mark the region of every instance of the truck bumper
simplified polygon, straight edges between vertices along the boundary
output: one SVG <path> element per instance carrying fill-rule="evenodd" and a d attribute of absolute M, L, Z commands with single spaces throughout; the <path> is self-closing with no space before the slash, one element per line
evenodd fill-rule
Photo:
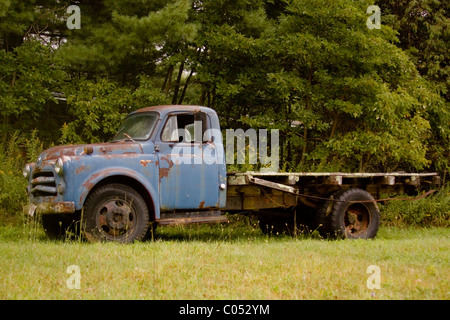
<path fill-rule="evenodd" d="M 60 214 L 75 213 L 75 202 L 65 201 L 64 202 L 46 203 L 37 204 L 37 205 L 33 204 L 25 205 L 23 209 L 23 213 L 28 216 L 32 217 L 36 214 Z"/>

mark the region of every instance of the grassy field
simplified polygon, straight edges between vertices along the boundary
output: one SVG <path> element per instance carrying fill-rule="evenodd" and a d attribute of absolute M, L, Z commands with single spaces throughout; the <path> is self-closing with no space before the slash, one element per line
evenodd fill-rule
<path fill-rule="evenodd" d="M 270 237 L 263 235 L 251 219 L 240 219 L 227 224 L 159 228 L 155 240 L 125 245 L 111 243 L 101 244 L 90 244 L 79 240 L 53 241 L 47 239 L 39 226 L 32 225 L 12 226 L 4 224 L 0 228 L 0 299 L 265 299 L 449 299 L 450 257 L 450 228 L 403 228 L 381 227 L 378 237 L 373 240 L 324 240 L 314 236 L 286 236 Z M 380 289 L 367 287 L 368 280 L 373 274 L 367 272 L 370 265 L 379 267 Z M 76 274 L 66 272 L 74 264 L 79 272 L 80 289 L 72 288 Z"/>

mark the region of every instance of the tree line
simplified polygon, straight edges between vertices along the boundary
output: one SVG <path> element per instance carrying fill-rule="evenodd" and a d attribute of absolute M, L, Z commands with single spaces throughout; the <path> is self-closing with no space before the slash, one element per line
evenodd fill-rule
<path fill-rule="evenodd" d="M 33 0 L 29 1 L 5 0 L 0 4 L 0 147 L 5 151 L 11 137 L 39 138 L 44 147 L 65 143 L 87 143 L 109 140 L 127 113 L 142 107 L 161 104 L 191 104 L 211 107 L 218 112 L 223 128 L 280 129 L 281 167 L 289 171 L 449 171 L 450 165 L 449 46 L 449 2 L 434 0 L 411 1 L 375 0 L 350 1 L 300 0 L 112 0 L 69 1 Z M 381 29 L 367 28 L 369 5 L 377 5 L 381 11 Z M 69 5 L 80 7 L 80 29 L 68 29 Z"/>

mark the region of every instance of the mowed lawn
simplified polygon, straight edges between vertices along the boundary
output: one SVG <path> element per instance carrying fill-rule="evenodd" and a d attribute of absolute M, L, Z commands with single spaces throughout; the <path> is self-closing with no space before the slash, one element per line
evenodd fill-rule
<path fill-rule="evenodd" d="M 38 227 L 0 227 L 0 299 L 240 299 L 446 299 L 450 299 L 449 285 L 450 271 L 450 230 L 445 228 L 393 228 L 381 227 L 377 238 L 373 240 L 323 240 L 316 236 L 266 236 L 252 223 L 243 221 L 226 224 L 159 228 L 155 239 L 126 245 L 107 243 L 92 244 L 77 240 L 56 241 L 48 240 Z"/>

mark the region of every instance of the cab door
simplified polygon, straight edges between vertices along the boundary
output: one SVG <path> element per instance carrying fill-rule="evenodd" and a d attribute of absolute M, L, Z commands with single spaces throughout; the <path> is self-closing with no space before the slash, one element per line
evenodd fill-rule
<path fill-rule="evenodd" d="M 158 146 L 159 188 L 161 211 L 167 211 L 181 209 L 206 209 L 219 207 L 219 167 L 216 154 L 214 150 L 214 145 L 205 134 L 210 125 L 209 116 L 203 112 L 176 112 L 168 115 L 160 132 L 155 142 Z"/>

